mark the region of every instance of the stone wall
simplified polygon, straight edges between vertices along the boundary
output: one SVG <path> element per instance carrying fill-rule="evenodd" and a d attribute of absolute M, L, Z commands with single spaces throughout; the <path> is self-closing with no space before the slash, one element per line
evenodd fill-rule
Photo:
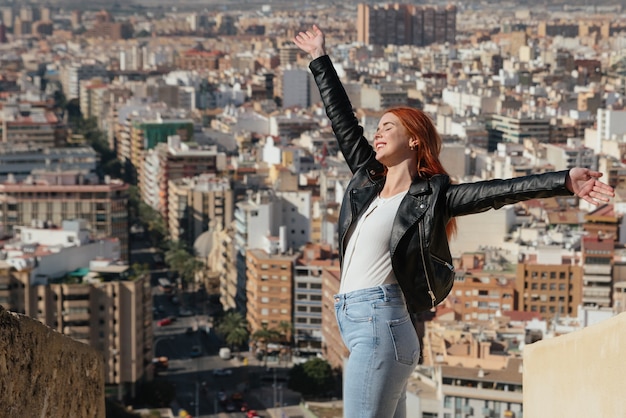
<path fill-rule="evenodd" d="M 58 418 L 76 417 L 87 418 L 104 418 L 105 414 L 103 365 L 101 355 L 87 345 L 76 341 L 62 335 L 32 318 L 7 311 L 0 306 L 0 402 L 2 416 L 11 417 Z"/>
<path fill-rule="evenodd" d="M 624 388 L 624 378 L 626 374 L 626 312 L 617 316 L 575 332 L 528 345 L 524 348 L 523 393 L 524 418 L 563 417 L 605 417 L 609 418 L 626 417 L 626 398 Z"/>

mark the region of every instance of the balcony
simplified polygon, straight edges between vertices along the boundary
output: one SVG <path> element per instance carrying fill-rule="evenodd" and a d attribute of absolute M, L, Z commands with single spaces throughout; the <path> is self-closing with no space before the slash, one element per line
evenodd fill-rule
<path fill-rule="evenodd" d="M 527 345 L 524 350 L 523 396 L 524 416 L 529 417 L 622 417 L 626 408 L 626 399 L 623 388 L 623 378 L 626 374 L 626 364 L 623 357 L 626 344 L 626 312 L 617 316 L 572 333 Z"/>
<path fill-rule="evenodd" d="M 583 267 L 584 275 L 610 275 L 612 269 L 611 265 L 607 264 L 585 264 Z"/>

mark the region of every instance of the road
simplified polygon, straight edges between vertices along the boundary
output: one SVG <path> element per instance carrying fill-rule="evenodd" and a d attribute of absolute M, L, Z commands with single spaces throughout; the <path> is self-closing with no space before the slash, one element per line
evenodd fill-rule
<path fill-rule="evenodd" d="M 250 409 L 256 409 L 261 417 L 270 417 L 265 409 L 279 404 L 286 405 L 297 405 L 300 401 L 300 395 L 286 390 L 287 369 L 276 368 L 269 369 L 252 357 L 244 362 L 237 358 L 226 360 L 220 358 L 218 354 L 220 348 L 227 345 L 208 327 L 210 321 L 207 314 L 216 311 L 215 301 L 198 292 L 195 298 L 177 291 L 172 294 L 165 293 L 158 287 L 158 277 L 169 277 L 167 269 L 157 270 L 154 260 L 158 250 L 135 244 L 133 248 L 133 262 L 148 264 L 151 269 L 151 280 L 153 292 L 153 304 L 156 309 L 153 319 L 154 334 L 153 357 L 166 356 L 169 360 L 169 366 L 167 370 L 159 372 L 156 378 L 166 380 L 173 384 L 176 390 L 176 398 L 171 406 L 176 415 L 183 408 L 195 418 L 233 418 L 246 417 L 245 413 L 225 410 L 233 408 L 237 409 L 244 404 Z M 158 326 L 158 321 L 164 318 L 175 319 L 170 325 Z M 231 374 L 222 376 L 212 373 L 219 368 L 229 370 Z M 235 404 L 232 400 L 234 394 L 240 394 L 241 398 Z M 192 354 L 192 347 L 199 347 L 199 355 Z M 220 394 L 228 399 L 220 403 Z"/>

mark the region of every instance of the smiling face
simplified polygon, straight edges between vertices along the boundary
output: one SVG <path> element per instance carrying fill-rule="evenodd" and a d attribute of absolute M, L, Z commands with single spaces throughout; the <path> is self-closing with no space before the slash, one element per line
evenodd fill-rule
<path fill-rule="evenodd" d="M 374 148 L 376 152 L 376 159 L 388 167 L 389 167 L 411 158 L 415 155 L 415 151 L 411 150 L 410 145 L 412 139 L 398 117 L 392 113 L 385 113 L 380 120 L 374 138 Z"/>

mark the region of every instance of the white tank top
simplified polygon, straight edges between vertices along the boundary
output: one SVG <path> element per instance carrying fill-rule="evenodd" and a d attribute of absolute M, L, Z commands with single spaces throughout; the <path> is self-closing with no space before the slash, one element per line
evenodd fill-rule
<path fill-rule="evenodd" d="M 392 269 L 390 251 L 389 246 L 392 226 L 402 198 L 406 195 L 406 191 L 384 199 L 379 197 L 375 198 L 348 235 L 348 242 L 343 262 L 340 289 L 340 294 L 390 283 L 396 283 L 396 279 Z"/>

